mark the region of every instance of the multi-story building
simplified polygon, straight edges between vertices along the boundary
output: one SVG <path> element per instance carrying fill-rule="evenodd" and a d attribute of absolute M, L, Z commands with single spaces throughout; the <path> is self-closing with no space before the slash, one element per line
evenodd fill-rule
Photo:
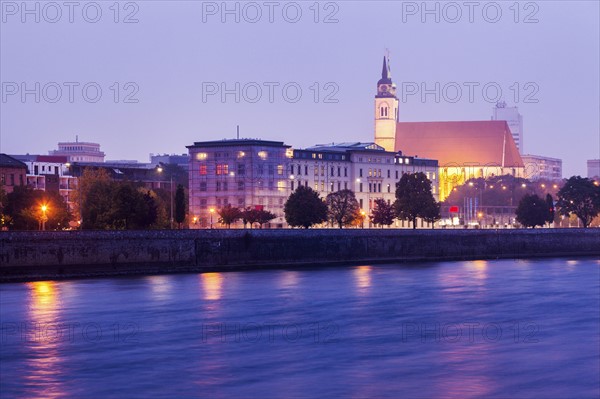
<path fill-rule="evenodd" d="M 523 137 L 523 118 L 516 106 L 512 107 L 507 107 L 506 102 L 502 101 L 497 103 L 493 110 L 492 120 L 501 120 L 506 121 L 508 125 L 515 143 L 518 149 L 520 154 L 524 154 Z"/>
<path fill-rule="evenodd" d="M 236 139 L 230 140 L 196 142 L 188 147 L 190 157 L 189 166 L 189 213 L 193 228 L 208 227 L 216 224 L 218 217 L 217 210 L 229 204 L 238 208 L 257 207 L 274 213 L 277 217 L 267 227 L 283 227 L 284 223 L 283 207 L 290 190 L 290 182 L 288 168 L 292 153 L 291 148 L 282 142 L 253 139 Z"/>
<path fill-rule="evenodd" d="M 600 159 L 596 159 L 594 160 L 588 160 L 587 163 L 587 177 L 590 178 L 600 178 Z"/>
<path fill-rule="evenodd" d="M 436 186 L 438 162 L 434 160 L 405 156 L 401 152 L 397 153 L 387 151 L 382 147 L 373 143 L 346 143 L 318 145 L 305 149 L 293 150 L 293 157 L 290 161 L 291 184 L 289 188 L 293 191 L 300 184 L 312 187 L 324 198 L 329 194 L 344 189 L 349 189 L 354 192 L 361 208 L 368 216 L 374 207 L 374 201 L 381 198 L 392 204 L 395 200 L 395 192 L 396 184 L 405 173 L 423 172 L 432 182 L 432 190 L 435 198 L 438 202 L 438 192 Z M 405 227 L 403 222 L 397 221 L 395 227 Z"/>
<path fill-rule="evenodd" d="M 38 155 L 34 156 L 26 155 L 20 159 L 27 165 L 28 170 L 27 177 L 27 185 L 33 189 L 58 192 L 67 204 L 70 210 L 74 210 L 73 193 L 77 186 L 77 178 L 71 175 L 70 165 L 67 161 L 67 157 L 63 156 L 50 156 Z"/>
<path fill-rule="evenodd" d="M 533 180 L 544 180 L 557 181 L 562 180 L 562 160 L 560 159 L 536 155 L 529 155 L 521 155 L 524 165 L 524 177 Z"/>
<path fill-rule="evenodd" d="M 198 228 L 217 224 L 217 211 L 228 204 L 238 208 L 257 207 L 273 212 L 277 217 L 268 227 L 286 227 L 283 209 L 285 202 L 291 193 L 300 185 L 311 187 L 324 199 L 328 194 L 344 189 L 354 191 L 361 208 L 368 215 L 373 208 L 375 199 L 382 198 L 391 203 L 395 200 L 395 185 L 404 173 L 424 172 L 434 183 L 437 179 L 438 161 L 405 156 L 400 153 L 388 152 L 374 143 L 347 143 L 319 145 L 305 149 L 293 150 L 282 142 L 246 139 L 198 142 L 190 146 L 189 199 L 190 220 L 196 220 Z M 433 184 L 434 195 L 437 201 L 437 190 Z M 403 227 L 402 223 L 398 222 L 396 227 Z"/>
<path fill-rule="evenodd" d="M 49 151 L 49 155 L 58 156 L 63 156 L 67 157 L 67 161 L 71 163 L 76 162 L 104 162 L 105 154 L 100 149 L 100 144 L 88 142 L 78 142 L 78 136 L 76 136 L 76 142 L 58 142 L 58 150 Z"/>
<path fill-rule="evenodd" d="M 19 160 L 5 154 L 0 154 L 0 187 L 7 193 L 11 193 L 16 186 L 22 186 L 26 184 L 26 180 L 27 168 L 26 164 Z"/>

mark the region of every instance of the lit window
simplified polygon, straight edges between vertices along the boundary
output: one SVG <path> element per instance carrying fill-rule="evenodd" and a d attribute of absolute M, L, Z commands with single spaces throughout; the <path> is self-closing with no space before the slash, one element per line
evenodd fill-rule
<path fill-rule="evenodd" d="M 258 154 L 259 158 L 263 159 L 263 160 L 267 159 L 267 152 L 265 151 L 259 151 Z"/>
<path fill-rule="evenodd" d="M 196 157 L 198 161 L 199 160 L 206 160 L 207 158 L 207 153 L 197 153 Z"/>
<path fill-rule="evenodd" d="M 285 181 L 281 180 L 277 182 L 277 190 L 281 192 L 285 190 Z"/>
<path fill-rule="evenodd" d="M 207 166 L 205 164 L 201 164 L 199 168 L 199 171 L 200 175 L 207 175 Z"/>
<path fill-rule="evenodd" d="M 283 165 L 278 165 L 277 168 L 277 174 L 279 175 L 283 175 L 283 171 L 284 171 Z"/>

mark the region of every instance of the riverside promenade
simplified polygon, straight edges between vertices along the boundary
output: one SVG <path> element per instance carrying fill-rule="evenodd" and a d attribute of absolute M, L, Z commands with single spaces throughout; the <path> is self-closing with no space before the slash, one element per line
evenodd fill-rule
<path fill-rule="evenodd" d="M 230 230 L 215 229 L 209 230 L 103 231 L 43 232 L 0 232 L 0 282 L 99 276 L 214 271 L 321 265 L 423 261 L 551 257 L 600 256 L 600 229 L 433 230 L 387 229 L 296 229 L 272 230 L 246 229 Z"/>

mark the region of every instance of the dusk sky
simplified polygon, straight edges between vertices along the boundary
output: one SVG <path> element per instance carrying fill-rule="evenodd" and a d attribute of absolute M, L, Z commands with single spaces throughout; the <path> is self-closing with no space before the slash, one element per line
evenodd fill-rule
<path fill-rule="evenodd" d="M 113 1 L 81 2 L 71 10 L 58 2 L 60 9 L 29 1 L 29 8 L 39 7 L 39 23 L 35 15 L 23 13 L 22 2 L 2 1 L 0 66 L 2 86 L 0 152 L 11 154 L 46 154 L 61 141 L 81 140 L 100 143 L 107 160 L 135 160 L 147 162 L 151 153 L 185 153 L 194 141 L 234 138 L 239 124 L 240 136 L 283 141 L 296 149 L 326 142 L 373 141 L 374 95 L 384 53 L 389 48 L 392 76 L 400 95 L 400 121 L 489 120 L 498 98 L 518 107 L 524 119 L 524 152 L 563 159 L 563 177 L 586 174 L 586 160 L 600 158 L 599 1 L 486 2 L 475 2 L 472 10 L 462 3 L 426 3 L 430 10 L 438 9 L 440 14 L 423 14 L 422 2 L 371 2 L 363 1 L 315 2 L 227 3 L 227 7 L 239 9 L 239 23 L 233 14 L 222 14 L 222 2 L 180 1 L 120 2 L 118 11 Z M 438 81 L 440 89 L 439 103 L 433 94 L 402 95 L 403 88 L 425 86 L 433 91 Z M 223 98 L 209 91 L 221 88 L 222 82 L 232 91 Z M 235 83 L 239 81 L 239 102 L 235 101 Z M 463 87 L 460 99 L 452 88 Z M 22 97 L 24 86 L 32 92 Z M 496 87 L 502 90 L 501 98 L 495 94 Z M 69 99 L 69 87 L 73 87 L 73 98 Z M 258 98 L 256 88 L 262 88 L 262 96 Z M 35 100 L 38 81 L 39 103 Z M 103 92 L 95 99 L 97 87 Z M 469 85 L 475 88 L 470 99 Z M 296 89 L 303 90 L 296 100 Z"/>

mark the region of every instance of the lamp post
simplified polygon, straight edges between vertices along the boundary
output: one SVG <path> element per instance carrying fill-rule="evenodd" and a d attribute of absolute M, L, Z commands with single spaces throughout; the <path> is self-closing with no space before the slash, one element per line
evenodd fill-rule
<path fill-rule="evenodd" d="M 209 209 L 210 215 L 210 228 L 213 229 L 213 215 L 215 211 L 214 207 Z"/>
<path fill-rule="evenodd" d="M 170 223 L 169 228 L 172 229 L 173 227 L 173 189 L 172 191 L 173 185 L 173 175 L 171 171 L 170 176 L 170 187 L 169 191 L 170 201 Z M 162 173 L 164 169 L 160 166 L 156 170 L 160 173 Z"/>
<path fill-rule="evenodd" d="M 364 222 L 366 214 L 367 213 L 363 210 L 360 211 L 361 216 L 361 220 L 362 226 L 360 227 L 364 229 Z"/>
<path fill-rule="evenodd" d="M 47 217 L 46 212 L 48 209 L 47 205 L 44 204 L 41 206 L 42 216 L 41 220 L 42 224 L 42 231 L 45 231 L 45 224 L 47 220 Z"/>

